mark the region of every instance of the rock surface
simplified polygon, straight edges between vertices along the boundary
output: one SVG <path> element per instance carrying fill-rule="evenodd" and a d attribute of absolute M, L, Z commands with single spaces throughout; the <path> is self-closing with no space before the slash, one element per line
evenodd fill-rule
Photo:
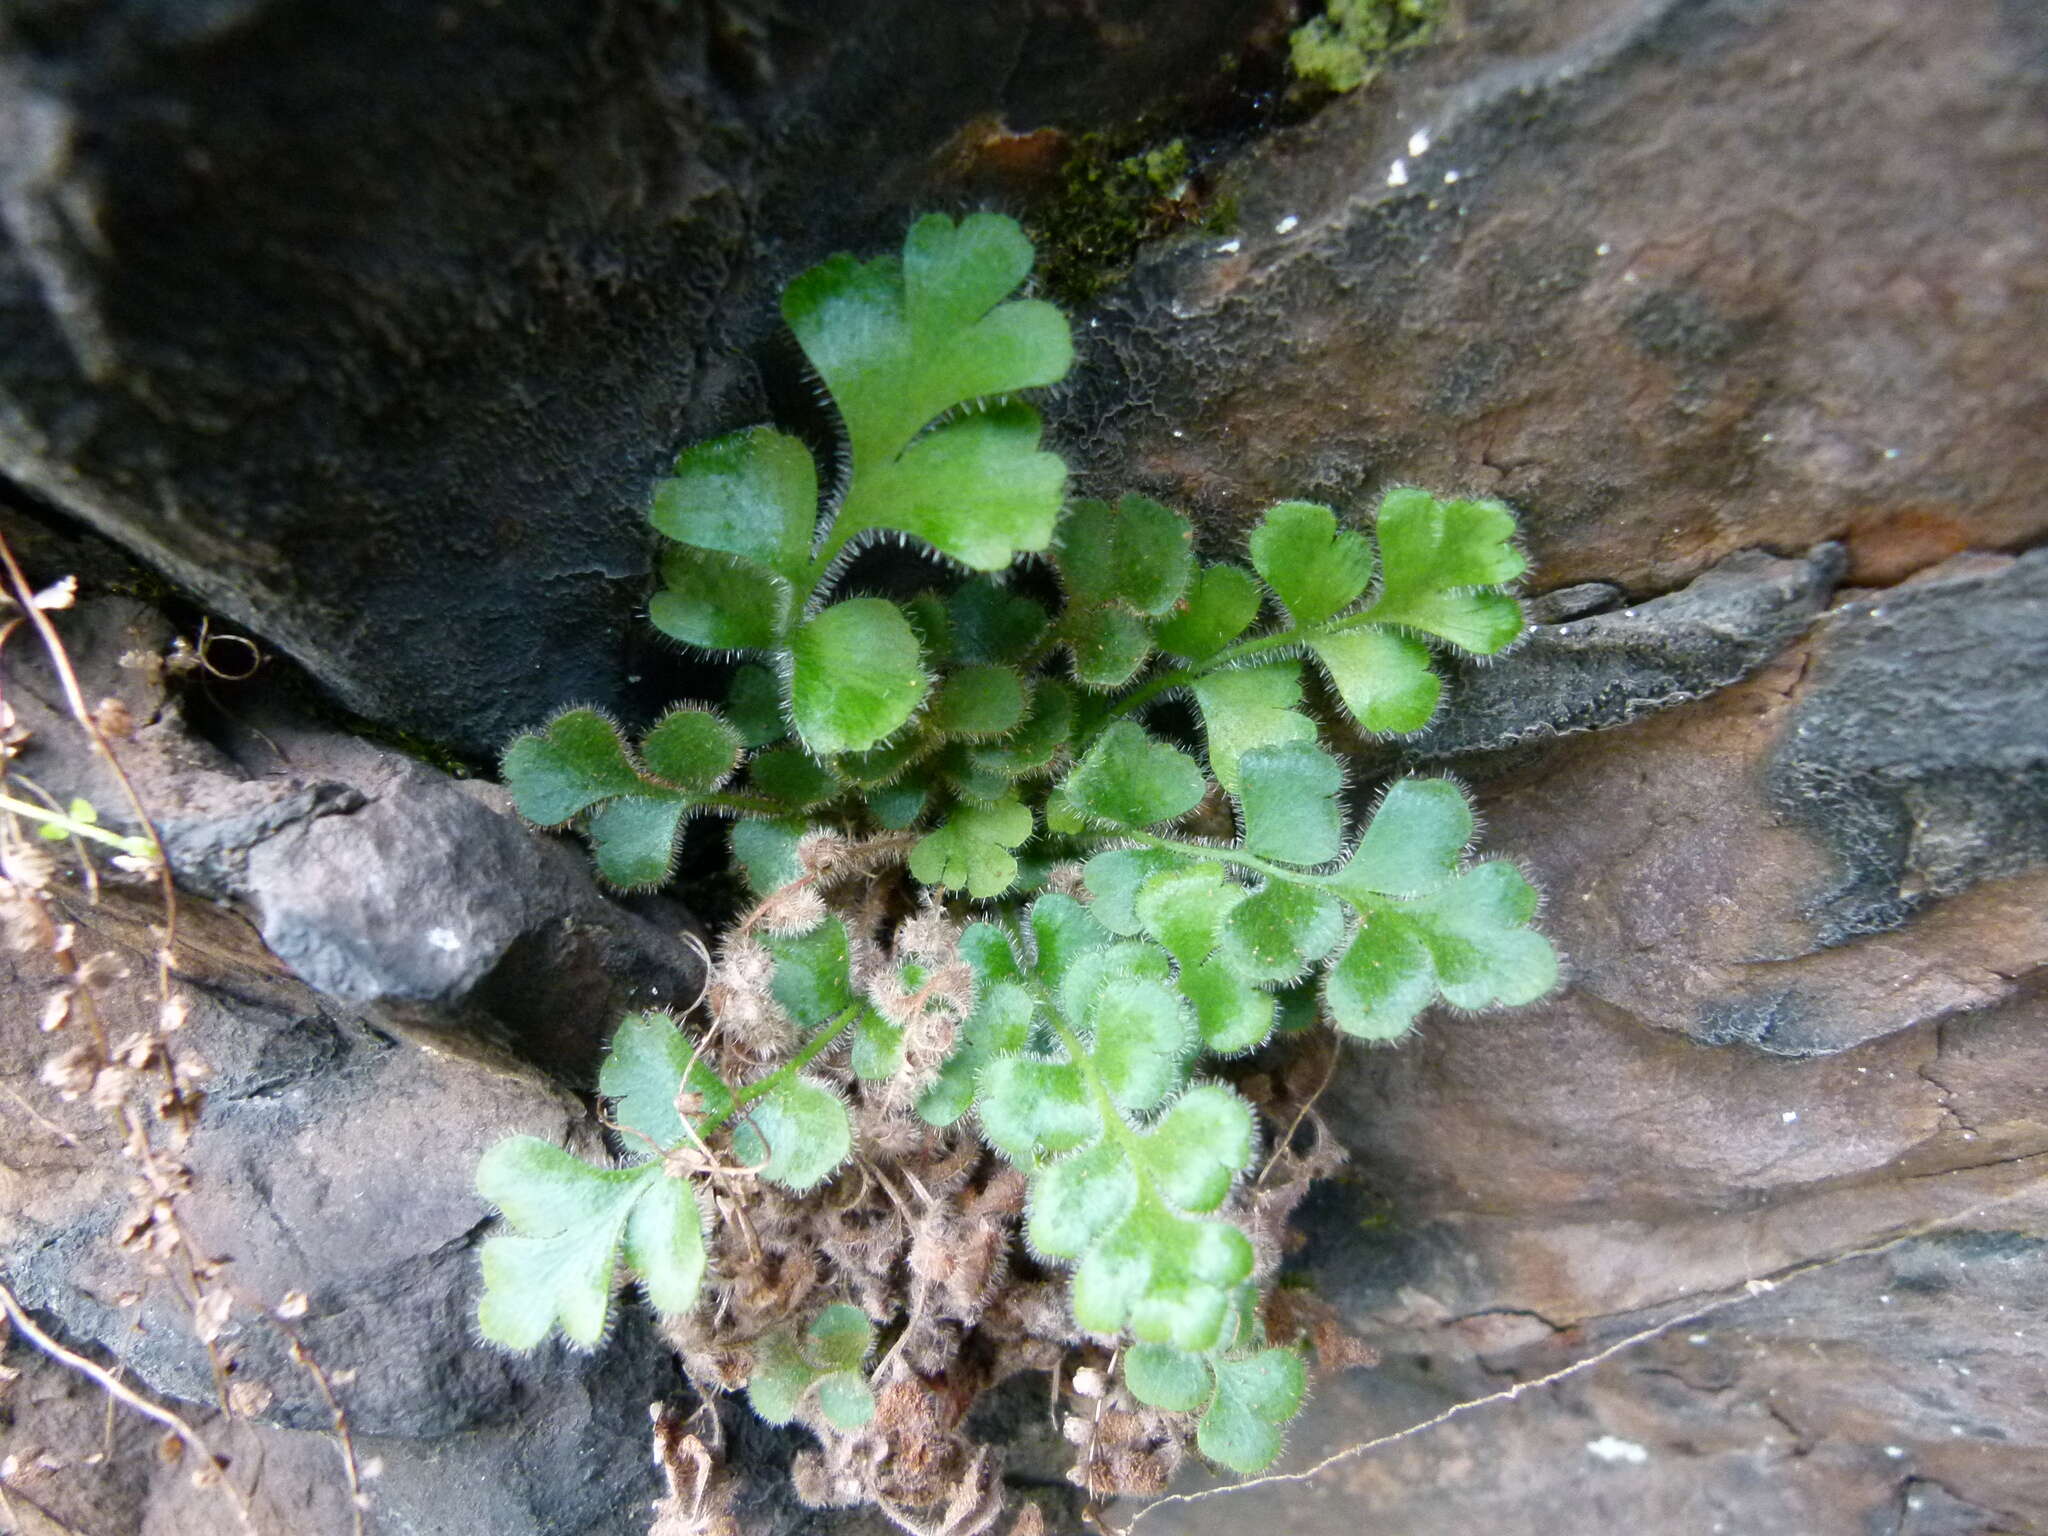
<path fill-rule="evenodd" d="M 323 1396 L 261 1311 L 296 1289 L 311 1301 L 296 1331 L 321 1367 L 347 1379 L 342 1396 L 363 1457 L 378 1457 L 377 1529 L 402 1536 L 461 1531 L 637 1533 L 658 1485 L 646 1452 L 647 1404 L 681 1391 L 667 1356 L 635 1315 L 593 1356 L 558 1348 L 522 1358 L 475 1340 L 476 1248 L 490 1215 L 472 1189 L 476 1159 L 498 1137 L 520 1131 L 567 1143 L 591 1139 L 585 1108 L 527 1063 L 584 1082 L 619 1011 L 695 993 L 701 961 L 660 903 L 637 915 L 599 895 L 582 854 L 523 828 L 493 788 L 463 784 L 368 743 L 274 720 L 236 733 L 245 761 L 192 730 L 185 706 L 199 697 L 152 665 L 173 639 L 168 622 L 132 599 L 91 595 L 54 616 L 89 700 L 117 699 L 134 728 L 117 750 L 158 824 L 183 889 L 177 973 L 194 1006 L 177 1044 L 213 1069 L 204 1121 L 186 1156 L 194 1190 L 180 1204 L 194 1243 L 223 1260 L 240 1303 L 219 1341 L 263 1407 L 208 1431 L 244 1465 L 260 1466 L 279 1530 L 344 1532 L 350 1528 Z M 185 1307 L 112 1240 L 135 1202 L 104 1119 L 84 1102 L 61 1106 L 37 1074 L 66 1042 L 36 1029 L 58 975 L 46 953 L 1 958 L 0 1274 L 67 1339 L 100 1347 L 148 1390 L 201 1405 L 215 1399 L 211 1372 Z M 25 644 L 9 652 L 6 698 L 26 739 L 12 768 L 61 801 L 84 794 L 118 830 L 131 830 L 122 795 L 64 712 L 54 677 Z M 107 885 L 97 906 L 76 890 L 63 899 L 83 957 L 107 952 L 130 980 L 103 988 L 109 1036 L 120 1040 L 146 1023 L 152 889 Z M 229 1507 L 181 1477 L 107 1474 L 90 1528 L 198 1534 L 222 1529 Z M 52 1444 L 72 1409 L 31 1394 L 22 1436 Z M 61 1505 L 79 1490 L 52 1472 L 51 1493 Z"/>
<path fill-rule="evenodd" d="M 1582 0 L 1547 6 L 1475 0 L 1454 37 L 1295 130 L 1272 135 L 1234 168 L 1243 226 L 1232 239 L 1189 237 L 1157 253 L 1091 317 L 1072 420 L 1104 486 L 1143 488 L 1206 512 L 1219 549 L 1271 501 L 1305 494 L 1363 511 L 1380 486 L 1402 482 L 1500 495 L 1521 508 L 1540 587 L 1610 581 L 1637 600 L 1677 588 L 1726 555 L 1759 544 L 1786 555 L 1843 540 L 1852 583 L 1881 586 L 1965 549 L 2017 549 L 2038 536 L 2048 445 L 2037 427 L 2045 396 L 2023 338 L 2048 329 L 2048 255 L 2040 232 L 2048 117 L 2041 109 L 2048 24 L 2039 6 L 1980 0 L 1929 8 L 1903 0 Z"/>
<path fill-rule="evenodd" d="M 831 249 L 895 240 L 942 144 L 972 117 L 1006 113 L 1019 127 L 1132 113 L 1235 48 L 1270 9 L 1265 0 L 1144 0 L 1020 11 L 902 1 L 708 7 L 636 0 L 595 8 L 530 1 L 332 8 L 306 0 L 92 6 L 32 0 L 0 19 L 0 473 L 127 546 L 213 607 L 295 655 L 355 710 L 484 756 L 564 702 L 622 703 L 625 651 L 652 564 L 640 515 L 651 481 L 685 439 L 762 414 L 734 348 L 763 333 L 781 280 Z"/>
<path fill-rule="evenodd" d="M 152 813 L 181 886 L 247 910 L 270 951 L 318 992 L 424 1028 L 476 1028 L 510 1041 L 526 1056 L 571 1081 L 587 1081 L 613 1020 L 629 1007 L 659 1006 L 696 995 L 702 955 L 690 918 L 671 902 L 647 901 L 630 911 L 601 895 L 579 850 L 523 828 L 500 787 L 457 781 L 401 755 L 276 713 L 261 693 L 237 699 L 220 744 L 193 729 L 185 705 L 202 699 L 169 683 L 157 658 L 175 643 L 169 622 L 131 598 L 90 598 L 58 619 L 88 700 L 117 699 L 134 726 L 122 762 Z M 59 802 L 81 794 L 119 831 L 139 831 L 119 786 L 69 721 L 54 675 L 26 649 L 10 658 L 10 700 L 28 737 L 17 766 Z"/>
<path fill-rule="evenodd" d="M 1504 748 L 1561 734 L 1618 725 L 1709 694 L 1749 676 L 1778 655 L 1824 609 L 1842 570 L 1841 550 L 1830 543 L 1803 559 L 1778 559 L 1757 550 L 1731 555 L 1680 590 L 1634 607 L 1530 625 L 1506 664 L 1462 658 L 1452 662 L 1445 706 L 1424 732 L 1398 750 L 1415 762 Z M 1597 601 L 1612 609 L 1604 585 Z"/>
<path fill-rule="evenodd" d="M 1432 1018 L 1399 1049 L 1351 1054 L 1325 1103 L 1356 1161 L 1319 1205 L 1299 1267 L 1373 1337 L 1386 1364 L 1325 1389 L 1284 1463 L 1290 1468 L 1566 1366 L 1698 1306 L 1729 1304 L 1552 1387 L 1491 1405 L 1298 1482 L 1162 1510 L 1136 1528 L 1207 1534 L 1269 1519 L 1305 1536 L 1356 1530 L 1689 1531 L 1797 1536 L 2048 1531 L 2041 1296 L 2048 1290 L 2048 1104 L 2040 1092 L 2048 971 L 2041 553 L 2048 517 L 2039 378 L 2012 339 L 2048 325 L 2048 55 L 2037 9 L 2004 5 L 1612 3 L 1471 6 L 1461 37 L 1253 152 L 1243 169 L 1244 232 L 1156 251 L 1094 317 L 1080 418 L 1099 478 L 1203 506 L 1218 549 L 1268 501 L 1306 493 L 1361 510 L 1389 482 L 1494 492 L 1523 509 L 1542 625 L 1507 659 L 1464 672 L 1440 721 L 1393 755 L 1462 774 L 1477 790 L 1490 847 L 1520 859 L 1544 886 L 1569 985 L 1545 1004 L 1498 1016 Z"/>
<path fill-rule="evenodd" d="M 1833 612 L 1816 649 L 1815 668 L 1767 772 L 1773 803 L 1782 816 L 1802 820 L 1834 854 L 1840 883 L 1815 903 L 1824 943 L 1896 927 L 1909 913 L 1991 876 L 2014 873 L 2048 860 L 2048 550 L 2036 550 L 2015 561 L 1987 558 L 1946 562 L 1895 588 Z"/>
<path fill-rule="evenodd" d="M 1199 509 L 1218 549 L 1270 500 L 1309 494 L 1357 511 L 1398 481 L 1504 495 L 1525 512 L 1541 629 L 1494 667 L 1468 671 L 1436 726 L 1395 753 L 1472 783 L 1496 847 L 1538 877 L 1571 975 L 1557 996 L 1511 1015 L 1433 1018 L 1398 1050 L 1348 1053 L 1325 1105 L 1355 1160 L 1315 1207 L 1297 1266 L 1380 1346 L 1385 1364 L 1323 1387 L 1288 1467 L 1558 1370 L 1677 1319 L 1595 1367 L 1337 1464 L 1316 1478 L 1159 1511 L 1139 1531 L 1442 1532 L 1902 1536 L 2048 1531 L 2048 1316 L 2048 737 L 2044 395 L 2031 338 L 2048 329 L 2048 32 L 2040 8 L 2007 0 L 1469 0 L 1446 40 L 1234 162 L 1243 229 L 1162 246 L 1082 324 L 1087 356 L 1056 414 L 1101 490 L 1139 487 Z M 292 494 L 338 529 L 376 500 L 369 547 L 409 573 L 392 596 L 331 584 L 278 637 L 354 701 L 488 736 L 567 696 L 601 697 L 644 563 L 629 507 L 671 438 L 747 392 L 725 331 L 693 331 L 719 304 L 760 311 L 758 276 L 888 223 L 918 194 L 916 157 L 1002 91 L 1072 114 L 1134 84 L 1032 57 L 1000 85 L 942 86 L 884 114 L 863 71 L 789 64 L 789 105 L 757 105 L 746 140 L 810 165 L 755 175 L 743 149 L 655 154 L 619 283 L 568 260 L 604 209 L 562 214 L 594 149 L 574 133 L 544 197 L 423 301 L 390 305 L 392 358 L 470 308 L 438 303 L 484 250 L 519 254 L 478 289 L 505 311 L 503 346 L 401 368 L 365 337 L 387 291 L 305 301 L 348 327 L 293 335 L 287 357 L 340 357 L 339 384 L 296 381 L 277 410 L 189 460 L 171 495 L 135 471 L 159 429 L 128 402 L 12 462 L 44 496 L 113 521 L 191 580 L 195 505 L 247 532 Z M 530 1380 L 448 1336 L 477 1215 L 453 1177 L 387 1232 L 353 1211 L 356 1166 L 399 1178 L 393 1149 L 351 1121 L 405 1109 L 455 1164 L 511 1116 L 563 1129 L 567 1111 L 530 1077 L 393 1043 L 347 1008 L 264 971 L 243 931 L 218 1033 L 220 1221 L 265 1285 L 332 1263 L 322 1348 L 369 1351 L 365 1298 L 388 1299 L 450 1386 L 436 1394 L 370 1368 L 364 1387 L 400 1529 L 455 1530 L 482 1498 L 513 1533 L 552 1475 L 589 1530 L 636 1529 L 646 1379 L 551 1356 Z M 542 872 L 471 813 L 470 792 L 387 761 L 338 760 L 274 795 L 231 755 L 184 737 L 219 791 L 172 846 L 208 887 L 277 914 L 264 931 L 325 985 L 462 1015 L 501 1010 L 545 969 L 451 891 L 465 962 L 389 916 L 419 898 L 397 881 L 296 888 L 298 858 L 345 861 L 395 846 L 416 803 L 450 862 L 475 842 Z M 124 1333 L 78 1230 L 113 1221 L 110 1190 L 65 1191 L 61 1149 L 10 1128 L 54 1189 L 20 1258 L 54 1314 L 175 1390 L 196 1391 L 189 1348 Z M 266 614 L 295 601 L 333 546 L 282 543 L 232 578 Z M 263 1428 L 281 1475 L 332 1498 L 331 1449 L 304 1429 Z M 1137 4 L 1099 9 L 1194 56 L 1248 17 L 1219 5 L 1178 33 Z M 591 387 L 534 399 L 502 360 L 554 347 L 552 368 Z M 158 1475 L 149 1529 L 197 1535 L 211 1514 Z M 773 23 L 719 58 L 794 60 L 814 23 Z M 573 104 L 653 23 L 633 18 L 559 89 Z M 874 169 L 801 240 L 784 225 L 850 164 Z M 428 375 L 446 384 L 418 422 L 368 410 Z M 10 170 L 10 231 L 52 203 L 49 184 Z M 656 68 L 602 121 L 651 135 L 634 92 L 674 89 Z M 304 1384 L 282 1378 L 273 1420 L 314 1423 Z M 15 268 L 0 314 L 56 312 Z M 225 20 L 179 45 L 219 60 L 240 36 Z M 477 584 L 443 620 L 447 569 L 458 556 Z M 905 12 L 882 7 L 849 46 L 857 59 Z M 305 432 L 339 398 L 362 430 Z M 894 41 L 942 54 L 951 35 L 909 28 Z M 326 483 L 299 452 L 336 454 L 346 479 Z M 1117 56 L 1142 75 L 1169 69 L 1145 46 Z M 302 1176 L 254 1187 L 279 1156 Z M 73 367 L 50 338 L 34 368 Z M 794 1525 L 764 1508 L 747 1534 Z M 814 125 L 870 123 L 841 143 Z"/>
<path fill-rule="evenodd" d="M 185 1156 L 193 1187 L 180 1206 L 194 1246 L 227 1264 L 237 1304 L 217 1342 L 234 1360 L 233 1380 L 262 1392 L 248 1433 L 280 1450 L 303 1439 L 327 1499 L 339 1481 L 335 1452 L 324 1436 L 299 1433 L 330 1422 L 317 1386 L 261 1311 L 298 1289 L 311 1304 L 296 1328 L 317 1363 L 346 1382 L 341 1393 L 364 1455 L 382 1455 L 389 1480 L 379 1489 L 380 1528 L 399 1533 L 448 1531 L 453 1489 L 499 1532 L 635 1531 L 624 1510 L 655 1493 L 644 1445 L 647 1403 L 678 1387 L 662 1353 L 628 1327 L 595 1356 L 557 1349 L 521 1358 L 477 1344 L 470 1321 L 478 1282 L 473 1250 L 490 1215 L 471 1189 L 476 1158 L 497 1137 L 519 1130 L 561 1142 L 584 1133 L 582 1108 L 513 1060 L 479 1051 L 461 1056 L 385 1033 L 286 975 L 243 920 L 191 900 L 182 910 L 178 971 L 193 1004 L 176 1044 L 214 1069 L 205 1117 Z M 42 998 L 57 977 L 46 955 L 15 954 L 4 970 L 6 1181 L 0 1260 L 12 1290 L 70 1338 L 107 1349 L 145 1389 L 202 1405 L 214 1397 L 209 1365 L 182 1302 L 113 1241 L 135 1198 L 104 1118 L 86 1102 L 56 1103 L 37 1071 L 65 1042 L 36 1033 Z M 145 976 L 154 900 L 108 889 L 97 908 L 76 895 L 65 902 L 82 957 L 106 952 Z M 146 989 L 115 984 L 99 992 L 116 1039 L 143 1025 L 155 1002 Z M 347 1529 L 300 1525 L 287 1498 L 278 1529 Z"/>

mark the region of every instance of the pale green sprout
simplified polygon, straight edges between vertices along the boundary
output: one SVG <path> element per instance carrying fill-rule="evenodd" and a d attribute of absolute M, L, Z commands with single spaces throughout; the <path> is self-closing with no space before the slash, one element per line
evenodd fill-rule
<path fill-rule="evenodd" d="M 42 840 L 57 841 L 80 838 L 100 843 L 139 865 L 152 866 L 162 863 L 162 852 L 151 838 L 117 833 L 100 825 L 97 810 L 89 800 L 75 796 L 63 810 L 39 805 L 0 792 L 0 811 L 20 816 L 37 823 L 37 834 Z"/>

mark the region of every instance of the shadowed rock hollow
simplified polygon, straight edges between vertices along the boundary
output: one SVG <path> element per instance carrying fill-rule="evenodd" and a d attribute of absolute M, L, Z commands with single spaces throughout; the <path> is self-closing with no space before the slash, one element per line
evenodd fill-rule
<path fill-rule="evenodd" d="M 1493 844 L 1541 880 L 1569 986 L 1515 1014 L 1435 1017 L 1396 1050 L 1347 1052 L 1326 1100 L 1353 1162 L 1313 1204 L 1297 1268 L 1380 1348 L 1384 1363 L 1323 1387 L 1282 1469 L 1565 1366 L 1637 1330 L 1734 1298 L 1592 1370 L 1292 1483 L 1157 1513 L 1140 1531 L 1549 1531 L 1935 1536 L 2048 1530 L 2048 999 L 2048 385 L 2048 21 L 2018 0 L 1468 0 L 1441 37 L 1364 91 L 1204 151 L 1239 226 L 1166 238 L 1077 322 L 1082 363 L 1048 412 L 1092 490 L 1143 489 L 1192 509 L 1219 551 L 1271 500 L 1310 495 L 1359 512 L 1393 482 L 1500 494 L 1524 513 L 1537 627 L 1407 743 L 1352 742 L 1362 775 L 1422 763 L 1473 785 Z M 774 392 L 773 285 L 824 249 L 889 244 L 908 212 L 958 197 L 945 146 L 976 119 L 1081 129 L 1203 94 L 1223 52 L 1271 47 L 1286 6 L 783 7 L 315 7 L 266 3 L 17 7 L 0 26 L 0 469 L 16 507 L 89 526 L 275 648 L 358 713 L 480 753 L 565 701 L 631 706 L 649 561 L 637 506 L 679 440 L 761 415 Z M 475 1153 L 510 1128 L 586 1135 L 571 1097 L 617 1010 L 695 987 L 687 914 L 661 900 L 619 906 L 484 789 L 308 723 L 291 700 L 229 701 L 229 729 L 117 664 L 172 637 L 132 569 L 12 512 L 8 534 L 50 574 L 81 569 L 90 599 L 61 619 L 92 675 L 146 723 L 130 749 L 199 914 L 195 1037 L 222 1075 L 195 1153 L 195 1216 L 256 1288 L 304 1287 L 323 1359 L 358 1371 L 357 1428 L 385 1463 L 380 1530 L 602 1533 L 646 1528 L 645 1404 L 679 1385 L 628 1326 L 602 1353 L 515 1361 L 472 1344 Z M 204 1400 L 204 1367 L 169 1307 L 135 1328 L 110 1230 L 125 1203 L 84 1118 L 37 1124 L 41 972 L 6 962 L 0 1270 L 42 1316 L 167 1394 Z M 273 1405 L 232 1432 L 317 1531 L 346 1530 L 318 1408 L 273 1346 L 246 1341 Z M 211 1531 L 219 1510 L 128 1442 L 37 1494 L 88 1528 Z M 36 734 L 20 765 L 55 793 L 115 804 L 16 640 L 8 696 Z M 6 1448 L 63 1443 L 92 1406 L 40 1367 L 13 1395 Z M 138 957 L 147 915 L 116 903 L 78 918 L 95 940 Z M 763 1494 L 747 1532 L 839 1529 Z M 1020 1429 L 1013 1474 L 1057 1467 Z"/>

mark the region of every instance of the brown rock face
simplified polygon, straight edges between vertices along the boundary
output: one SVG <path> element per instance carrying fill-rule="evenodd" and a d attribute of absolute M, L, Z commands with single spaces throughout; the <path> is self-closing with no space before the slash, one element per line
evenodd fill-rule
<path fill-rule="evenodd" d="M 2048 562 L 2024 551 L 2048 529 L 2048 398 L 2024 337 L 2048 334 L 2048 31 L 2026 5 L 1703 4 L 1471 5 L 1460 38 L 1247 158 L 1242 235 L 1158 252 L 1096 317 L 1088 447 L 1101 474 L 1207 507 L 1218 545 L 1268 501 L 1308 493 L 1360 511 L 1399 481 L 1491 491 L 1523 509 L 1545 623 L 1512 658 L 1475 672 L 1431 731 L 1374 761 L 1450 767 L 1479 790 L 1489 842 L 1537 875 L 1570 977 L 1556 997 L 1511 1015 L 1433 1018 L 1396 1050 L 1352 1053 L 1325 1101 L 1356 1162 L 1314 1220 L 1303 1271 L 1367 1327 L 1387 1363 L 1325 1392 L 1288 1458 L 1289 1467 L 1583 1360 L 1634 1331 L 1712 1309 L 1555 1386 L 1476 1410 L 1319 1475 L 1154 1516 L 1158 1528 L 1217 1533 L 1269 1518 L 1293 1531 L 1909 1533 L 2048 1530 L 2047 1101 L 2040 1090 L 2048 955 Z"/>
<path fill-rule="evenodd" d="M 1354 506 L 1389 481 L 1492 491 L 1523 507 L 1543 585 L 1607 579 L 1638 593 L 1672 588 L 1735 549 L 1847 540 L 1851 581 L 1882 585 L 1963 549 L 2023 546 L 2041 528 L 2048 397 L 2023 339 L 2048 329 L 2048 261 L 2039 232 L 2048 144 L 2039 8 L 1984 0 L 1929 7 L 1898 0 L 1738 3 L 1692 0 L 1591 0 L 1567 7 L 1473 3 L 1461 39 L 1261 148 L 1241 166 L 1243 228 L 1235 240 L 1193 241 L 1160 256 L 1103 309 L 1083 377 L 1092 456 L 1107 475 L 1213 510 L 1219 535 L 1273 500 L 1303 493 Z"/>

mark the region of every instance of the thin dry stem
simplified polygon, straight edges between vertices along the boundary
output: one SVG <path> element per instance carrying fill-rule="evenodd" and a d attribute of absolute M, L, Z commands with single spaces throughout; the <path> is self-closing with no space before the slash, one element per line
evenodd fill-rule
<path fill-rule="evenodd" d="M 151 1126 L 164 1118 L 164 1103 L 184 1112 L 192 1106 L 168 1042 L 166 1019 L 176 1003 L 172 977 L 178 925 L 177 893 L 157 827 L 95 713 L 86 706 L 83 691 L 61 636 L 39 605 L 4 536 L 0 536 L 0 562 L 13 597 L 40 637 L 74 720 L 113 774 L 135 818 L 158 853 L 154 862 L 163 916 L 154 951 L 158 1027 L 142 1042 L 149 1062 L 155 1067 L 165 1093 L 154 1116 L 126 1094 L 107 1111 L 126 1153 L 133 1157 L 151 1194 L 151 1221 L 167 1227 L 180 1262 L 164 1268 L 197 1320 L 219 1266 L 201 1258 L 177 1208 L 189 1174 L 178 1161 L 166 1161 L 155 1143 Z M 271 1308 L 257 1307 L 289 1339 L 291 1359 L 310 1375 L 329 1410 L 348 1485 L 355 1536 L 363 1536 L 367 1496 L 347 1417 L 327 1374 L 298 1335 Z M 115 1378 L 64 1350 L 36 1328 L 1 1285 L 9 1316 L 49 1354 L 99 1380 L 111 1396 L 165 1423 L 197 1450 L 205 1450 L 189 1427 L 166 1410 L 156 1410 Z M 114 1059 L 90 972 L 67 945 L 52 943 L 52 951 L 77 1000 L 103 1067 Z M 231 1412 L 226 1367 L 211 1330 L 199 1329 L 223 1413 Z M 245 1525 L 253 1529 L 247 1499 L 222 1473 L 221 1483 L 234 1494 Z M 97 871 L 80 848 L 92 904 L 99 903 Z M 31 1114 L 70 1146 L 77 1141 L 30 1108 Z M 207 1453 L 210 1466 L 224 1467 L 225 1463 Z M 203 665 L 207 633 L 202 627 L 201 660 Z"/>
<path fill-rule="evenodd" d="M 87 704 L 67 652 L 50 618 L 34 601 L 34 593 L 4 536 L 0 536 L 0 558 L 15 600 L 36 629 L 60 681 L 69 710 L 115 778 L 136 819 L 158 851 L 156 870 L 166 921 L 156 957 L 160 1001 L 169 1001 L 171 982 L 171 958 L 176 941 L 177 897 L 163 843 L 154 821 Z"/>
<path fill-rule="evenodd" d="M 39 1327 L 4 1281 L 0 1281 L 0 1305 L 15 1328 L 51 1360 L 92 1381 L 124 1405 L 168 1429 L 186 1448 L 219 1473 L 219 1485 L 233 1502 L 243 1527 L 254 1536 L 260 1536 L 248 1498 L 226 1474 L 227 1461 L 213 1452 L 197 1431 L 178 1414 L 140 1395 L 98 1364 L 66 1348 Z"/>
<path fill-rule="evenodd" d="M 267 1315 L 272 1325 L 285 1335 L 289 1342 L 291 1358 L 312 1378 L 330 1413 L 336 1445 L 342 1460 L 349 1492 L 353 1536 L 365 1536 L 365 1513 L 369 1502 L 347 1415 L 334 1390 L 331 1379 L 306 1346 L 301 1335 L 273 1311 Z"/>
<path fill-rule="evenodd" d="M 1291 1147 L 1294 1137 L 1319 1100 L 1332 1084 L 1339 1058 L 1339 1043 L 1333 1038 L 1328 1043 L 1328 1062 L 1320 1084 L 1299 1109 L 1284 1135 L 1277 1139 L 1254 1184 L 1254 1188 L 1263 1187 L 1269 1174 L 1286 1151 Z"/>

